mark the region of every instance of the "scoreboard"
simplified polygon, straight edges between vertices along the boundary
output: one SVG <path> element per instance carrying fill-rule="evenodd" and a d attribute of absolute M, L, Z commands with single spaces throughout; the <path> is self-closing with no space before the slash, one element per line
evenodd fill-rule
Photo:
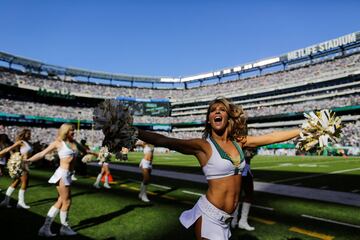
<path fill-rule="evenodd" d="M 125 97 L 117 97 L 116 99 L 120 101 L 125 105 L 129 107 L 130 111 L 136 116 L 144 116 L 142 115 L 151 116 L 156 116 L 165 117 L 170 115 L 170 103 L 168 99 L 144 99 Z"/>

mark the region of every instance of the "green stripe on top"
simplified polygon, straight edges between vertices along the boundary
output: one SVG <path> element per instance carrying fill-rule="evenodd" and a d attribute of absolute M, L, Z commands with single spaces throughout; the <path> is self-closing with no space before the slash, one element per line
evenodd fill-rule
<path fill-rule="evenodd" d="M 234 161 L 231 158 L 221 147 L 211 136 L 209 137 L 211 141 L 215 146 L 221 157 L 222 158 L 231 161 L 234 165 Z M 243 160 L 244 162 L 244 154 L 241 147 L 240 146 L 236 141 L 232 141 L 233 144 L 236 148 L 240 155 L 240 164 Z"/>
<path fill-rule="evenodd" d="M 240 163 L 244 161 L 245 159 L 243 151 L 241 147 L 236 141 L 232 141 L 235 146 L 237 149 L 240 155 Z"/>

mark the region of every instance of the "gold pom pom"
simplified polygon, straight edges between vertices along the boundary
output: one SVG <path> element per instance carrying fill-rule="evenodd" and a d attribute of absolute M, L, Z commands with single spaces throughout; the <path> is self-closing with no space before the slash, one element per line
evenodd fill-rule
<path fill-rule="evenodd" d="M 297 145 L 297 148 L 304 151 L 308 151 L 314 148 L 316 148 L 319 153 L 328 145 L 329 141 L 336 143 L 340 141 L 341 135 L 341 121 L 340 117 L 337 117 L 335 113 L 327 109 L 315 112 L 304 113 L 306 120 L 302 126 L 302 131 L 300 134 L 300 140 Z"/>
<path fill-rule="evenodd" d="M 96 157 L 92 154 L 87 154 L 82 158 L 82 162 L 84 163 L 88 163 L 94 160 L 95 158 Z"/>

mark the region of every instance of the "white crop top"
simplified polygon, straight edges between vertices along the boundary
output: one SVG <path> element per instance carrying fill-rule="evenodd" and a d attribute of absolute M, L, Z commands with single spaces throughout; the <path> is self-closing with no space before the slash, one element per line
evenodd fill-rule
<path fill-rule="evenodd" d="M 76 152 L 74 150 L 67 146 L 65 142 L 63 140 L 62 142 L 62 146 L 58 151 L 59 158 L 62 159 L 66 157 L 73 156 L 71 157 L 75 156 Z"/>
<path fill-rule="evenodd" d="M 29 153 L 31 153 L 33 150 L 31 146 L 26 141 L 22 141 L 22 146 L 20 148 L 20 154 L 23 155 Z"/>
<path fill-rule="evenodd" d="M 206 139 L 210 143 L 212 150 L 212 154 L 206 165 L 202 167 L 206 179 L 216 179 L 234 175 L 239 175 L 242 171 L 245 166 L 245 161 L 244 154 L 241 148 L 237 142 L 233 141 L 234 146 L 236 147 L 240 155 L 240 164 L 237 166 L 234 165 L 232 160 L 220 146 L 211 137 Z"/>
<path fill-rule="evenodd" d="M 152 153 L 154 150 L 154 148 L 153 148 L 148 145 L 146 145 L 143 150 L 144 154 L 148 153 Z"/>

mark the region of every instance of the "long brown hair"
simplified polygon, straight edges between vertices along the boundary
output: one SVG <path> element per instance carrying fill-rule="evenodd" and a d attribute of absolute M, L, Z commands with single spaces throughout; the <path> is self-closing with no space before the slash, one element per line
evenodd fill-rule
<path fill-rule="evenodd" d="M 25 128 L 21 129 L 17 134 L 16 137 L 16 141 L 29 140 L 28 136 L 29 136 L 30 133 L 31 135 L 31 130 L 27 128 Z"/>
<path fill-rule="evenodd" d="M 245 113 L 242 107 L 234 104 L 227 99 L 223 97 L 219 97 L 209 103 L 209 106 L 207 111 L 206 118 L 205 127 L 203 131 L 203 137 L 204 139 L 210 136 L 211 136 L 211 132 L 212 128 L 209 122 L 209 116 L 211 109 L 211 107 L 215 104 L 220 103 L 224 105 L 227 113 L 229 117 L 228 126 L 227 125 L 228 136 L 230 140 L 234 140 L 241 141 L 245 136 L 246 138 L 247 130 L 247 126 L 246 122 L 247 118 Z"/>

